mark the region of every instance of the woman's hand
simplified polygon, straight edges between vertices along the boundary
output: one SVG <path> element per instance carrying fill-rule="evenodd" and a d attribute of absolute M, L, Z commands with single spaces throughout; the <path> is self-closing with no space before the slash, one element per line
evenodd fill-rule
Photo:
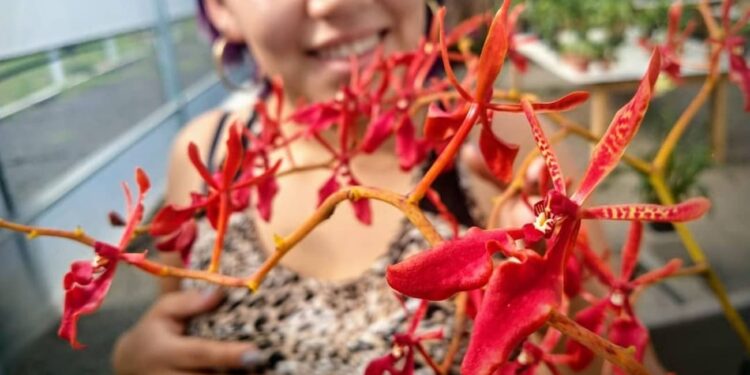
<path fill-rule="evenodd" d="M 215 289 L 202 292 L 193 290 L 168 293 L 159 298 L 147 313 L 143 315 L 137 324 L 119 338 L 113 352 L 113 363 L 116 374 L 194 374 L 214 372 L 218 369 L 242 369 L 251 370 L 262 365 L 259 353 L 252 344 L 239 342 L 227 342 L 184 336 L 185 322 L 194 316 L 212 310 L 223 300 L 223 293 Z"/>

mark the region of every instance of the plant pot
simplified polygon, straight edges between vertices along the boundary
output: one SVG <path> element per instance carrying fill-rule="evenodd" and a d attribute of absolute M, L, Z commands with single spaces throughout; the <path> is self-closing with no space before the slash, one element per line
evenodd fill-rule
<path fill-rule="evenodd" d="M 589 67 L 590 61 L 587 57 L 576 55 L 570 54 L 566 54 L 562 56 L 562 60 L 567 64 L 571 66 L 576 70 L 580 72 L 586 72 Z"/>

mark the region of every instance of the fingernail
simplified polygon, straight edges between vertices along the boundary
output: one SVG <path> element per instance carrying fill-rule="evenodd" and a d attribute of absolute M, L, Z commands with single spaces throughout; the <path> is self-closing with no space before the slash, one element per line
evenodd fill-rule
<path fill-rule="evenodd" d="M 256 369 L 262 367 L 266 361 L 264 356 L 256 349 L 250 349 L 242 354 L 241 361 L 243 367 L 247 369 Z"/>
<path fill-rule="evenodd" d="M 210 285 L 201 291 L 201 295 L 204 300 L 212 298 L 215 296 L 219 289 L 220 288 L 216 285 Z"/>

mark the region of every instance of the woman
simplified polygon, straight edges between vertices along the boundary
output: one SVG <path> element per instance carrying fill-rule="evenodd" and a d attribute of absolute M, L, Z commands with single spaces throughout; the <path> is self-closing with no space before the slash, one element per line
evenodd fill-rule
<path fill-rule="evenodd" d="M 428 247 L 404 221 L 401 213 L 383 204 L 372 204 L 374 223 L 366 227 L 356 221 L 346 204 L 301 242 L 266 280 L 256 296 L 244 290 L 232 290 L 227 297 L 212 289 L 180 291 L 176 280 L 164 280 L 163 295 L 130 331 L 123 335 L 115 348 L 114 365 L 119 374 L 166 373 L 198 373 L 217 369 L 240 368 L 287 373 L 359 373 L 369 361 L 390 351 L 390 335 L 401 329 L 408 318 L 381 275 L 384 266 L 409 252 Z M 318 101 L 331 98 L 349 77 L 352 53 L 363 63 L 373 57 L 377 45 L 383 44 L 385 54 L 414 49 L 428 24 L 424 0 L 204 0 L 201 5 L 214 30 L 231 45 L 247 45 L 263 76 L 279 76 L 284 82 L 286 110 L 291 110 L 299 100 Z M 273 248 L 273 233 L 289 233 L 314 211 L 319 189 L 331 172 L 315 170 L 279 179 L 280 191 L 274 201 L 272 221 L 254 220 L 254 212 L 234 216 L 222 265 L 224 273 L 248 274 Z M 221 140 L 227 136 L 227 117 L 252 124 L 251 103 L 233 113 L 217 110 L 197 118 L 182 131 L 173 148 L 166 201 L 176 204 L 189 204 L 190 192 L 202 189 L 202 181 L 191 166 L 185 150 L 190 142 L 196 143 L 214 167 L 224 154 Z M 356 158 L 351 167 L 362 184 L 407 193 L 416 175 L 401 171 L 391 143 L 372 154 Z M 473 224 L 467 195 L 486 205 L 496 190 L 472 172 L 459 177 L 455 171 L 441 182 L 443 196 L 456 196 L 454 208 L 467 226 Z M 318 142 L 300 140 L 291 145 L 298 166 L 325 161 L 327 155 Z M 452 306 L 449 302 L 432 306 L 422 326 L 450 327 Z M 197 266 L 206 259 L 212 238 L 202 237 L 193 246 L 192 265 Z M 189 319 L 220 306 L 214 314 L 194 319 L 189 332 L 213 339 L 184 336 Z M 476 153 L 464 152 L 463 159 L 474 160 Z M 165 256 L 170 263 L 180 264 L 176 256 Z M 507 127 L 521 126 L 516 119 Z M 472 188 L 465 193 L 459 183 Z M 199 233 L 211 232 L 203 225 Z"/>

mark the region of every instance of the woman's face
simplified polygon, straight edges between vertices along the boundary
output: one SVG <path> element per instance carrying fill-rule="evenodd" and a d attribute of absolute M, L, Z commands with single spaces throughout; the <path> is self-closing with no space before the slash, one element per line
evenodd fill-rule
<path fill-rule="evenodd" d="M 425 27 L 425 11 L 424 0 L 205 0 L 209 16 L 214 24 L 229 41 L 246 43 L 263 73 L 269 76 L 280 76 L 291 99 L 302 97 L 313 101 L 331 98 L 342 84 L 346 83 L 350 72 L 350 55 L 356 55 L 361 64 L 372 58 L 378 44 L 383 43 L 385 53 L 412 49 L 416 47 Z"/>

